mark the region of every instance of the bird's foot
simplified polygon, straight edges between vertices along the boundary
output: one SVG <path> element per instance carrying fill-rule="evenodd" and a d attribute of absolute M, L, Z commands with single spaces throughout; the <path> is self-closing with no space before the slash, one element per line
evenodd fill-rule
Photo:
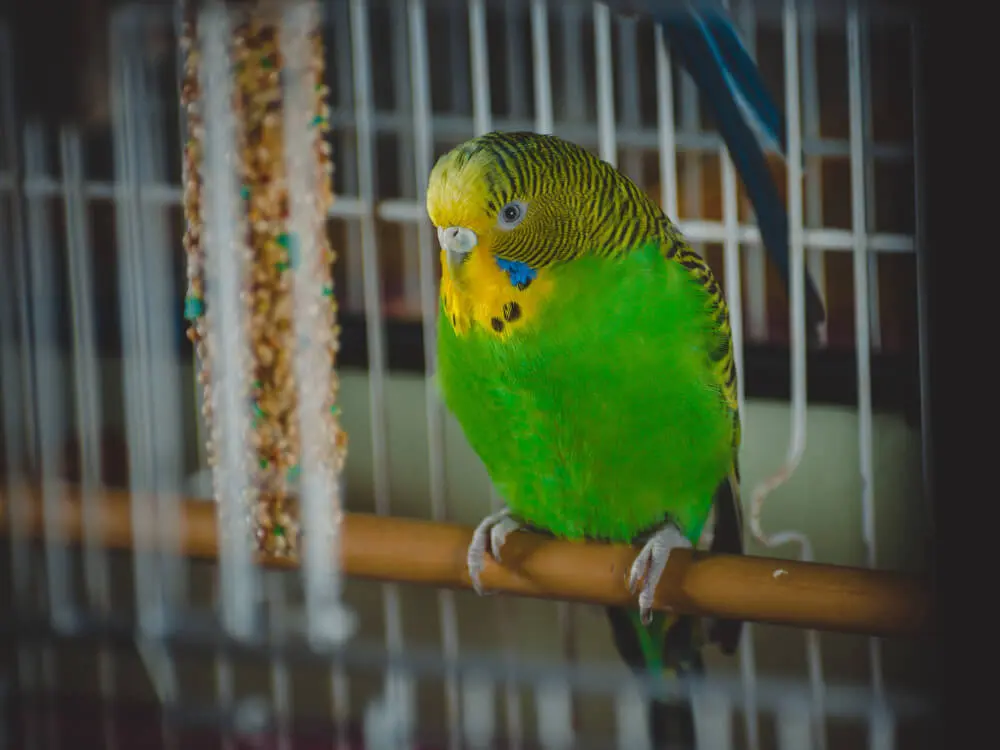
<path fill-rule="evenodd" d="M 641 586 L 638 590 L 638 599 L 641 621 L 646 625 L 650 624 L 652 617 L 652 606 L 656 589 L 672 550 L 678 548 L 689 548 L 693 546 L 673 522 L 669 522 L 648 539 L 631 567 L 628 582 L 629 590 L 635 594 L 641 580 Z"/>
<path fill-rule="evenodd" d="M 510 510 L 504 509 L 488 516 L 476 527 L 467 554 L 467 567 L 473 586 L 477 593 L 481 595 L 485 594 L 480 581 L 480 575 L 485 566 L 485 559 L 488 551 L 498 563 L 502 562 L 500 552 L 508 535 L 523 525 L 513 517 Z"/>

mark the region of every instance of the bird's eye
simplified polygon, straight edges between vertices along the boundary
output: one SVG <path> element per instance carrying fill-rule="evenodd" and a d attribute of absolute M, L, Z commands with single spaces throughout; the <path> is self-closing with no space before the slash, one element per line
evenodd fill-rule
<path fill-rule="evenodd" d="M 520 201 L 513 201 L 503 206 L 499 213 L 498 222 L 501 228 L 506 229 L 512 229 L 518 225 L 523 219 L 526 213 L 526 205 Z"/>

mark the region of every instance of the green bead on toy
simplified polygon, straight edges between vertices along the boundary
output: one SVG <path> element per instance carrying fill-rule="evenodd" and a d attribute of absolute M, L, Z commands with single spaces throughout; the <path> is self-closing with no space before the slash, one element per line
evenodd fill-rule
<path fill-rule="evenodd" d="M 300 256 L 298 239 L 294 234 L 282 233 L 277 236 L 276 240 L 278 245 L 286 250 L 288 258 L 288 263 L 285 267 L 290 267 L 294 268 L 298 266 Z"/>
<path fill-rule="evenodd" d="M 204 301 L 196 296 L 190 295 L 185 298 L 184 314 L 185 320 L 192 321 L 200 317 L 204 312 Z"/>

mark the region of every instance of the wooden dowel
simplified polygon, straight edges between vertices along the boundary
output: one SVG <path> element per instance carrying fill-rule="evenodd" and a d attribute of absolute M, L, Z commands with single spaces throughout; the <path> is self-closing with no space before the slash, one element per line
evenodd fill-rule
<path fill-rule="evenodd" d="M 679 551 L 672 554 L 655 599 L 658 609 L 669 606 L 682 613 L 880 636 L 908 636 L 926 634 L 930 621 L 930 593 L 925 583 L 915 576 L 856 568 L 749 556 L 712 555 Z M 626 546 L 562 542 L 523 532 L 511 535 L 504 546 L 502 566 L 489 560 L 481 577 L 488 590 L 522 596 L 581 601 L 595 604 L 636 606 L 624 580 L 637 551 Z M 376 580 L 404 582 L 451 588 L 471 588 L 466 569 L 466 551 L 473 531 L 467 526 L 359 514 L 346 514 L 342 534 L 342 564 L 347 575 Z M 131 524 L 129 493 L 108 489 L 100 500 L 99 525 L 106 548 L 124 550 L 154 545 L 169 545 L 189 556 L 210 559 L 218 556 L 218 529 L 214 503 L 183 499 L 180 539 L 170 541 L 148 529 L 137 535 Z M 83 511 L 80 490 L 67 486 L 60 515 L 66 542 L 79 543 L 83 538 Z M 32 487 L 25 517 L 19 522 L 29 536 L 40 537 L 44 529 L 39 491 Z M 10 534 L 12 522 L 8 496 L 0 492 L 0 533 Z M 260 557 L 261 564 L 283 567 L 293 566 L 289 561 Z"/>

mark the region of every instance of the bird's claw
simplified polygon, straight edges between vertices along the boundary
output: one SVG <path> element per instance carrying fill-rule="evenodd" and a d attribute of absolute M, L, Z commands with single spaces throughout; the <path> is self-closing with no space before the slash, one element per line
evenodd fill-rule
<path fill-rule="evenodd" d="M 691 543 L 672 522 L 656 532 L 645 544 L 631 567 L 628 580 L 629 591 L 635 594 L 638 586 L 638 600 L 641 620 L 644 625 L 649 625 L 652 619 L 652 607 L 656 589 L 672 550 L 678 548 L 692 548 Z"/>
<path fill-rule="evenodd" d="M 508 508 L 488 516 L 476 527 L 467 554 L 467 566 L 469 575 L 476 592 L 481 595 L 485 593 L 480 581 L 480 575 L 485 566 L 485 560 L 487 552 L 499 563 L 501 559 L 501 550 L 509 534 L 521 528 L 522 524 L 512 517 L 511 513 Z"/>

